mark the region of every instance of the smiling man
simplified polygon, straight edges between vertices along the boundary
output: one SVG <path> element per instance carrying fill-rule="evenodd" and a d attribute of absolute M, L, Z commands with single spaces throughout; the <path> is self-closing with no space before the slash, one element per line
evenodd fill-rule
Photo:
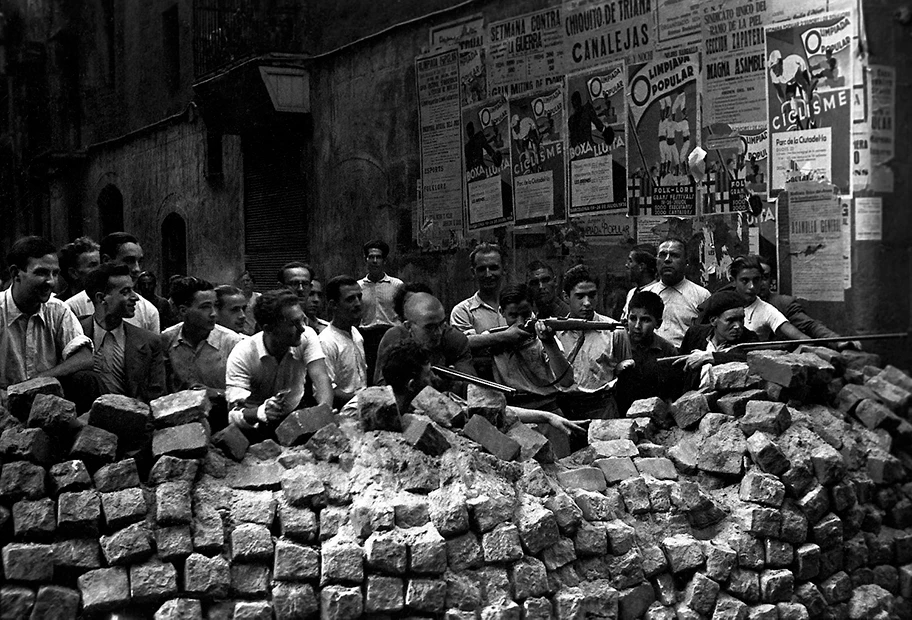
<path fill-rule="evenodd" d="M 181 322 L 165 330 L 161 337 L 166 356 L 168 385 L 171 392 L 203 387 L 221 391 L 225 390 L 225 374 L 228 358 L 235 345 L 245 337 L 218 324 L 217 295 L 212 284 L 205 280 L 193 277 L 182 277 L 171 285 L 171 296 L 177 309 Z"/>
<path fill-rule="evenodd" d="M 685 278 L 685 273 L 688 263 L 686 243 L 682 239 L 670 238 L 661 243 L 658 248 L 657 265 L 659 280 L 640 289 L 658 294 L 664 304 L 664 314 L 661 326 L 656 330 L 657 334 L 670 342 L 676 347 L 680 346 L 686 331 L 695 321 L 699 313 L 699 307 L 710 295 L 709 291 Z"/>
<path fill-rule="evenodd" d="M 362 290 L 357 280 L 350 276 L 342 275 L 330 279 L 326 287 L 328 303 L 333 318 L 329 326 L 320 333 L 319 338 L 325 357 L 327 369 L 333 385 L 335 407 L 340 408 L 351 399 L 358 390 L 367 387 L 367 368 L 364 339 L 356 326 L 360 322 L 362 315 Z"/>
<path fill-rule="evenodd" d="M 15 243 L 7 256 L 12 282 L 11 286 L 0 294 L 0 389 L 35 377 L 58 377 L 67 389 L 66 378 L 92 367 L 92 342 L 85 335 L 81 325 L 62 301 L 52 297 L 59 271 L 56 249 L 51 243 L 41 237 L 25 237 Z"/>
<path fill-rule="evenodd" d="M 107 393 L 120 394 L 148 402 L 165 394 L 165 375 L 162 351 L 159 336 L 125 322 L 135 315 L 139 296 L 134 289 L 134 280 L 127 265 L 108 262 L 91 271 L 86 280 L 86 292 L 94 304 L 94 313 L 80 320 L 86 335 L 94 341 L 93 371 L 100 376 Z"/>

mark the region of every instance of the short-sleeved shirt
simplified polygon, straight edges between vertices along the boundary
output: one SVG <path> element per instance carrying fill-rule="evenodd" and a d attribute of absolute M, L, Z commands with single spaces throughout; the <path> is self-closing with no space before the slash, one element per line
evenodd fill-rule
<path fill-rule="evenodd" d="M 378 281 L 371 280 L 367 277 L 360 279 L 358 283 L 362 290 L 362 313 L 361 328 L 371 328 L 386 325 L 398 325 L 400 321 L 395 312 L 393 299 L 398 288 L 403 285 L 403 280 L 384 274 L 383 278 Z"/>
<path fill-rule="evenodd" d="M 772 340 L 776 331 L 782 325 L 788 321 L 785 315 L 769 303 L 757 297 L 754 302 L 744 308 L 745 314 L 745 328 L 750 330 L 757 334 L 760 340 Z"/>
<path fill-rule="evenodd" d="M 507 385 L 525 393 L 541 396 L 548 396 L 559 392 L 557 385 L 558 380 L 551 368 L 548 355 L 540 339 L 536 337 L 525 342 L 513 349 L 499 353 L 494 356 L 494 373 L 495 381 Z M 560 340 L 556 340 L 558 347 L 562 348 Z"/>
<path fill-rule="evenodd" d="M 135 313 L 132 317 L 123 320 L 130 324 L 157 334 L 161 333 L 159 311 L 153 304 L 137 293 L 138 300 L 135 307 Z M 68 299 L 66 303 L 77 317 L 83 317 L 94 313 L 94 307 L 85 290 Z"/>
<path fill-rule="evenodd" d="M 226 398 L 231 409 L 230 420 L 242 427 L 246 427 L 240 407 L 246 400 L 246 407 L 259 406 L 282 390 L 289 390 L 284 402 L 285 413 L 289 413 L 297 407 L 304 394 L 308 363 L 325 358 L 317 335 L 311 328 L 305 327 L 300 344 L 291 347 L 279 361 L 269 353 L 264 344 L 264 333 L 260 332 L 236 345 L 229 356 L 226 369 Z"/>
<path fill-rule="evenodd" d="M 452 309 L 450 317 L 450 325 L 467 335 L 473 335 L 480 334 L 493 328 L 507 325 L 506 321 L 497 309 L 483 301 L 477 292 L 473 296 L 460 302 Z"/>
<path fill-rule="evenodd" d="M 226 389 L 226 370 L 228 358 L 234 347 L 247 337 L 216 324 L 208 336 L 195 347 L 183 337 L 183 323 L 179 323 L 162 332 L 162 345 L 167 357 L 168 383 L 170 391 L 179 391 L 201 386 L 217 389 Z"/>
<path fill-rule="evenodd" d="M 41 373 L 55 367 L 83 347 L 92 348 L 92 341 L 86 336 L 77 318 L 67 307 L 65 303 L 54 297 L 41 305 L 37 313 L 30 316 L 23 314 L 15 304 L 11 287 L 0 294 L 0 389 L 35 377 Z"/>
<path fill-rule="evenodd" d="M 668 286 L 660 281 L 647 285 L 640 290 L 648 291 L 658 294 L 664 303 L 664 308 L 661 326 L 655 330 L 656 334 L 668 341 L 676 347 L 680 346 L 686 331 L 695 321 L 699 313 L 698 307 L 710 296 L 710 292 L 705 288 L 690 281 L 685 278 L 673 286 Z"/>
<path fill-rule="evenodd" d="M 579 330 L 556 332 L 569 362 L 573 366 L 575 384 L 567 391 L 574 392 L 594 393 L 604 389 L 615 377 L 615 368 L 619 362 L 631 357 L 629 344 L 622 329 L 612 331 L 604 330 L 583 331 Z M 619 323 L 612 318 L 595 313 L 592 320 Z"/>
<path fill-rule="evenodd" d="M 334 388 L 339 389 L 345 392 L 352 393 L 367 386 L 367 370 L 363 338 L 358 329 L 353 326 L 348 334 L 331 323 L 327 328 L 320 332 L 319 339 L 324 354 L 328 373 Z"/>

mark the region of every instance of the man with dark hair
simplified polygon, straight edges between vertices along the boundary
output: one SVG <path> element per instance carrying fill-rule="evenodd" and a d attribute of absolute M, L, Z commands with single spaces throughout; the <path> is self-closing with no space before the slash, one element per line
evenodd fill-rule
<path fill-rule="evenodd" d="M 108 235 L 101 241 L 100 248 L 102 262 L 112 262 L 128 266 L 129 274 L 135 283 L 142 271 L 142 264 L 144 256 L 142 248 L 134 236 L 124 232 L 116 232 Z M 157 335 L 161 332 L 159 310 L 149 301 L 139 295 L 134 315 L 125 319 L 127 323 L 152 332 Z M 66 300 L 67 304 L 77 317 L 83 317 L 94 313 L 94 306 L 88 295 L 83 291 Z"/>
<path fill-rule="evenodd" d="M 143 271 L 138 277 L 136 281 L 136 291 L 145 299 L 154 305 L 159 312 L 160 324 L 161 329 L 163 330 L 176 324 L 180 320 L 175 311 L 173 310 L 171 301 L 166 297 L 158 295 L 156 291 L 157 287 L 157 277 L 152 271 Z"/>
<path fill-rule="evenodd" d="M 277 277 L 278 283 L 295 293 L 298 298 L 302 308 L 305 312 L 305 321 L 307 325 L 319 333 L 317 320 L 313 320 L 307 315 L 306 310 L 311 289 L 311 284 L 316 276 L 313 268 L 308 264 L 297 261 L 292 261 L 282 266 L 277 273 Z"/>
<path fill-rule="evenodd" d="M 7 256 L 12 285 L 0 294 L 0 388 L 38 377 L 56 377 L 63 383 L 65 392 L 70 393 L 65 378 L 92 368 L 92 343 L 73 314 L 61 300 L 51 297 L 60 271 L 56 249 L 49 241 L 39 237 L 24 237 L 15 242 Z"/>
<path fill-rule="evenodd" d="M 84 289 L 84 280 L 90 271 L 100 264 L 100 246 L 88 236 L 82 236 L 63 246 L 58 252 L 61 276 L 65 284 L 65 289 L 59 292 L 57 297 L 63 301 L 75 295 Z"/>
<path fill-rule="evenodd" d="M 807 336 L 790 323 L 784 314 L 759 297 L 764 275 L 760 257 L 756 255 L 738 256 L 733 262 L 729 271 L 735 286 L 735 290 L 743 296 L 745 313 L 744 328 L 753 332 L 762 340 L 778 339 L 783 340 L 807 340 Z"/>
<path fill-rule="evenodd" d="M 675 346 L 680 346 L 685 332 L 695 321 L 699 313 L 698 308 L 710 295 L 709 291 L 703 287 L 688 280 L 685 276 L 688 259 L 687 245 L 683 240 L 676 238 L 668 238 L 659 245 L 657 257 L 657 265 L 659 273 L 659 281 L 647 285 L 640 289 L 658 294 L 664 303 L 664 314 L 661 326 L 655 332 Z"/>
<path fill-rule="evenodd" d="M 634 294 L 646 287 L 657 283 L 657 261 L 656 257 L 657 251 L 655 247 L 649 244 L 638 244 L 630 251 L 625 265 L 630 282 L 634 285 L 627 293 L 621 319 L 625 320 L 630 301 Z"/>
<path fill-rule="evenodd" d="M 633 401 L 658 395 L 664 399 L 672 398 L 679 390 L 677 376 L 669 363 L 658 364 L 658 359 L 677 355 L 677 349 L 654 331 L 661 326 L 664 304 L 657 294 L 647 291 L 641 291 L 634 294 L 630 300 L 626 318 L 627 330 L 625 334 L 629 343 L 633 364 L 621 362 L 616 370 L 618 377 L 616 394 L 619 410 L 622 414 L 626 413 Z"/>
<path fill-rule="evenodd" d="M 226 372 L 226 397 L 230 409 L 229 420 L 244 430 L 261 429 L 267 434 L 302 402 L 307 377 L 311 380 L 317 405 L 328 409 L 332 407 L 333 393 L 317 334 L 305 324 L 305 315 L 296 294 L 286 289 L 276 289 L 262 294 L 255 306 L 255 318 L 264 330 L 237 344 L 229 356 Z"/>
<path fill-rule="evenodd" d="M 243 292 L 236 286 L 226 284 L 215 287 L 216 298 L 217 324 L 228 329 L 243 335 L 246 323 L 246 314 L 247 300 Z"/>
<path fill-rule="evenodd" d="M 356 326 L 361 319 L 362 311 L 362 290 L 357 280 L 347 275 L 333 277 L 327 284 L 326 290 L 329 308 L 333 318 L 329 326 L 320 333 L 319 338 L 325 358 L 328 373 L 333 385 L 335 406 L 340 407 L 350 400 L 357 391 L 367 386 L 367 365 L 365 359 L 364 340 Z"/>
<path fill-rule="evenodd" d="M 569 313 L 569 305 L 558 295 L 558 281 L 551 266 L 541 261 L 536 260 L 527 265 L 527 284 L 532 294 L 537 318 L 566 317 Z"/>
<path fill-rule="evenodd" d="M 689 356 L 675 361 L 675 365 L 681 365 L 688 374 L 684 388 L 695 388 L 707 386 L 710 382 L 709 370 L 712 365 L 736 361 L 746 361 L 747 355 L 746 351 L 731 348 L 738 344 L 759 341 L 757 335 L 744 327 L 745 316 L 743 295 L 731 289 L 715 292 L 707 301 L 704 311 L 709 323 L 692 325 L 683 338 L 680 354 Z"/>
<path fill-rule="evenodd" d="M 475 376 L 475 371 L 467 337 L 461 332 L 447 324 L 445 311 L 441 302 L 431 294 L 422 292 L 409 293 L 404 305 L 404 323 L 388 330 L 381 342 L 378 352 L 378 365 L 375 371 L 375 383 L 383 385 L 384 377 L 382 371 L 388 351 L 404 340 L 413 340 L 427 349 L 432 365 L 452 368 L 463 373 Z M 433 374 L 431 384 L 440 391 L 453 391 L 465 395 L 466 385 L 462 382 L 455 382 Z"/>
<path fill-rule="evenodd" d="M 502 348 L 513 346 L 526 338 L 528 334 L 518 326 L 508 326 L 506 330 L 491 332 L 493 328 L 507 326 L 506 321 L 497 309 L 499 305 L 499 296 L 504 280 L 505 252 L 498 244 L 482 243 L 475 247 L 470 256 L 472 269 L 478 288 L 475 294 L 454 306 L 450 315 L 450 322 L 453 327 L 463 332 L 468 338 L 478 376 L 493 379 L 493 355 Z"/>
<path fill-rule="evenodd" d="M 358 281 L 363 293 L 362 315 L 359 329 L 363 336 L 369 378 L 373 377 L 376 365 L 377 351 L 383 336 L 388 329 L 400 323 L 395 311 L 394 304 L 395 293 L 404 284 L 401 279 L 388 275 L 385 270 L 385 265 L 390 249 L 387 243 L 379 239 L 374 239 L 364 244 L 362 249 L 367 268 L 367 275 Z"/>
<path fill-rule="evenodd" d="M 184 277 L 171 284 L 171 296 L 177 308 L 181 321 L 163 332 L 161 338 L 165 356 L 169 391 L 177 391 L 202 387 L 220 391 L 225 390 L 225 374 L 228 358 L 235 345 L 245 337 L 217 324 L 216 293 L 212 284 L 205 280 L 193 277 Z"/>
<path fill-rule="evenodd" d="M 324 320 L 322 316 L 325 310 L 325 295 L 322 282 L 314 278 L 311 282 L 310 291 L 305 308 L 308 324 L 319 334 L 329 326 L 329 321 Z"/>
<path fill-rule="evenodd" d="M 558 337 L 568 360 L 573 367 L 575 384 L 559 398 L 560 408 L 569 419 L 610 418 L 618 417 L 617 404 L 612 392 L 618 364 L 631 357 L 627 340 L 620 328 L 615 330 L 575 330 L 558 332 Z M 583 264 L 567 270 L 563 278 L 564 288 L 570 307 L 570 318 L 618 324 L 614 319 L 597 313 L 595 307 L 598 295 L 598 281 Z"/>
<path fill-rule="evenodd" d="M 81 318 L 81 324 L 85 333 L 94 343 L 93 371 L 100 377 L 106 392 L 125 395 L 148 403 L 165 394 L 165 374 L 162 350 L 158 334 L 154 334 L 130 324 L 125 321 L 134 315 L 139 296 L 134 289 L 134 281 L 128 266 L 108 261 L 92 271 L 86 279 L 85 291 L 94 304 L 94 314 Z"/>

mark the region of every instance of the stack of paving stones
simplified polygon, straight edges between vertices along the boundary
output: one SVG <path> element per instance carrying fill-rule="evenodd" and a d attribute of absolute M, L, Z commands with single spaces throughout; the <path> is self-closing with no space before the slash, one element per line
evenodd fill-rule
<path fill-rule="evenodd" d="M 571 454 L 562 435 L 512 419 L 499 396 L 472 388 L 466 407 L 428 388 L 416 400 L 417 413 L 399 417 L 389 390 L 370 387 L 362 396 L 358 420 L 307 410 L 292 413 L 276 431 L 276 440 L 251 445 L 236 428 L 209 435 L 209 401 L 202 391 L 180 392 L 146 404 L 107 395 L 80 417 L 52 379 L 11 386 L 0 407 L 0 545 L 2 553 L 1 618 L 146 617 L 192 619 L 414 617 L 461 619 L 613 618 L 752 620 L 819 618 L 882 619 L 912 617 L 912 473 L 910 409 L 912 378 L 870 354 L 807 348 L 796 353 L 753 352 L 747 362 L 713 367 L 711 389 L 689 393 L 670 403 L 654 398 L 635 402 L 626 419 L 592 421 L 586 448 Z"/>

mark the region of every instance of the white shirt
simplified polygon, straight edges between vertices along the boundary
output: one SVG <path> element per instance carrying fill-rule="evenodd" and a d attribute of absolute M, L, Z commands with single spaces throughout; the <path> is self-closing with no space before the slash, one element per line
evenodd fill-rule
<path fill-rule="evenodd" d="M 698 307 L 711 295 L 707 289 L 684 278 L 678 283 L 673 286 L 667 286 L 660 281 L 645 286 L 641 290 L 648 291 L 658 294 L 664 303 L 664 308 L 661 327 L 656 329 L 655 333 L 672 343 L 675 347 L 680 348 L 685 332 L 694 322 L 698 315 Z"/>
<path fill-rule="evenodd" d="M 629 309 L 629 305 L 631 300 L 635 293 L 639 290 L 646 290 L 646 287 L 656 284 L 660 280 L 656 279 L 648 284 L 641 287 L 635 287 L 630 289 L 627 294 L 621 316 L 621 322 L 626 323 L 627 315 Z"/>
<path fill-rule="evenodd" d="M 135 309 L 134 317 L 123 319 L 130 324 L 157 334 L 161 333 L 159 312 L 155 306 L 137 293 L 138 300 Z M 77 317 L 82 317 L 93 314 L 95 309 L 85 290 L 68 299 L 65 302 Z"/>
<path fill-rule="evenodd" d="M 364 340 L 358 329 L 353 326 L 348 334 L 331 323 L 319 336 L 319 340 L 322 347 L 329 376 L 333 383 L 333 387 L 349 393 L 352 393 L 367 386 L 366 369 L 366 360 L 364 350 Z"/>
<path fill-rule="evenodd" d="M 756 333 L 761 341 L 768 340 L 772 340 L 775 333 L 781 325 L 787 322 L 787 319 L 780 311 L 770 304 L 757 297 L 755 301 L 744 308 L 745 314 L 745 328 L 750 330 Z"/>
<path fill-rule="evenodd" d="M 450 316 L 450 325 L 468 335 L 476 335 L 497 327 L 507 325 L 506 321 L 497 309 L 483 301 L 477 292 L 473 296 L 462 301 L 453 307 Z"/>
<path fill-rule="evenodd" d="M 367 277 L 360 279 L 358 283 L 362 290 L 362 314 L 361 327 L 365 328 L 386 325 L 398 325 L 400 322 L 395 312 L 393 300 L 396 292 L 403 285 L 403 281 L 385 273 L 383 278 L 378 281 L 371 280 Z"/>
<path fill-rule="evenodd" d="M 243 419 L 243 408 L 262 405 L 268 399 L 274 396 L 281 390 L 289 390 L 284 402 L 284 410 L 287 414 L 297 407 L 304 394 L 308 363 L 325 358 L 316 333 L 312 328 L 305 326 L 299 345 L 290 348 L 280 361 L 267 352 L 264 342 L 264 332 L 260 332 L 236 344 L 228 358 L 226 370 L 226 399 L 230 407 L 229 420 L 244 428 L 249 427 Z"/>

